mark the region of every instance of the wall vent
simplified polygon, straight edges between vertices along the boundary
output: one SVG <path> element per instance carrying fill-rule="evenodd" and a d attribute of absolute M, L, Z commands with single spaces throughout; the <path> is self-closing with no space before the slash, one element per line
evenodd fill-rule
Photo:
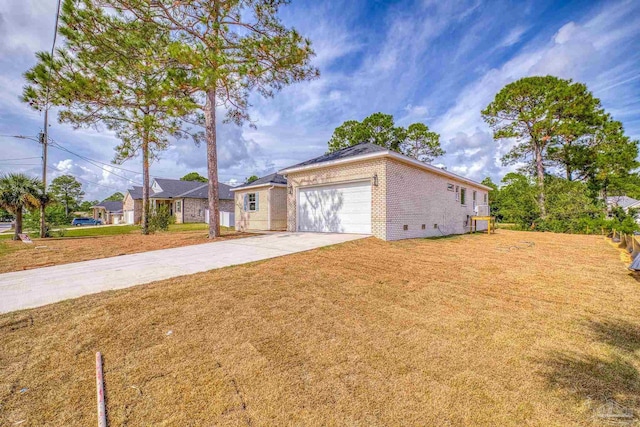
<path fill-rule="evenodd" d="M 408 225 L 404 225 L 403 228 L 404 231 L 407 231 L 408 229 Z"/>
<path fill-rule="evenodd" d="M 424 230 L 426 229 L 426 224 L 422 224 L 421 228 Z"/>
<path fill-rule="evenodd" d="M 434 223 L 433 228 L 436 229 L 438 228 L 438 224 Z"/>

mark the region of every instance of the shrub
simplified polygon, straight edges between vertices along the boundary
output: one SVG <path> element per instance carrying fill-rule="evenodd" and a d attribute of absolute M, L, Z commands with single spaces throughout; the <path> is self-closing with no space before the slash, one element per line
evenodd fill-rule
<path fill-rule="evenodd" d="M 161 205 L 154 211 L 150 213 L 149 220 L 149 232 L 153 233 L 157 231 L 167 231 L 170 225 L 175 223 L 175 217 L 171 213 L 169 207 L 166 205 Z"/>

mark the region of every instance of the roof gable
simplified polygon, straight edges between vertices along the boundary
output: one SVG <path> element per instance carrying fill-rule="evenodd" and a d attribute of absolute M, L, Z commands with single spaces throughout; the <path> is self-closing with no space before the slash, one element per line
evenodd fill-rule
<path fill-rule="evenodd" d="M 272 173 L 274 174 L 267 175 L 256 180 L 250 183 L 242 184 L 233 188 L 233 190 L 238 190 L 238 189 L 254 187 L 265 185 L 287 185 L 287 180 L 284 176 L 277 173 Z"/>
<path fill-rule="evenodd" d="M 123 207 L 123 202 L 121 201 L 107 201 L 105 200 L 96 205 L 95 207 L 103 207 L 106 211 L 111 212 L 117 212 L 122 211 Z"/>

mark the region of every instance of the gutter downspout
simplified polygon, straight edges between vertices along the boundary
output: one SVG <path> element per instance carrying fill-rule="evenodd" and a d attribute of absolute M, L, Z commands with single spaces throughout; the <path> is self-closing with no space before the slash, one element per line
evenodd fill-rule
<path fill-rule="evenodd" d="M 272 231 L 271 230 L 272 228 L 271 225 L 271 206 L 270 202 L 271 194 L 271 190 L 276 187 L 272 185 L 272 186 L 268 188 L 267 195 L 267 214 L 268 230 Z"/>

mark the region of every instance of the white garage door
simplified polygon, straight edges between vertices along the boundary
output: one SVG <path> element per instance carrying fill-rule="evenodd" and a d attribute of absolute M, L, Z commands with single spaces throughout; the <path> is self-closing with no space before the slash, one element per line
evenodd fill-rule
<path fill-rule="evenodd" d="M 133 224 L 134 222 L 134 212 L 132 211 L 124 211 L 125 223 L 129 224 Z"/>
<path fill-rule="evenodd" d="M 356 182 L 314 187 L 299 190 L 297 203 L 298 231 L 328 232 L 371 234 L 371 182 Z"/>

